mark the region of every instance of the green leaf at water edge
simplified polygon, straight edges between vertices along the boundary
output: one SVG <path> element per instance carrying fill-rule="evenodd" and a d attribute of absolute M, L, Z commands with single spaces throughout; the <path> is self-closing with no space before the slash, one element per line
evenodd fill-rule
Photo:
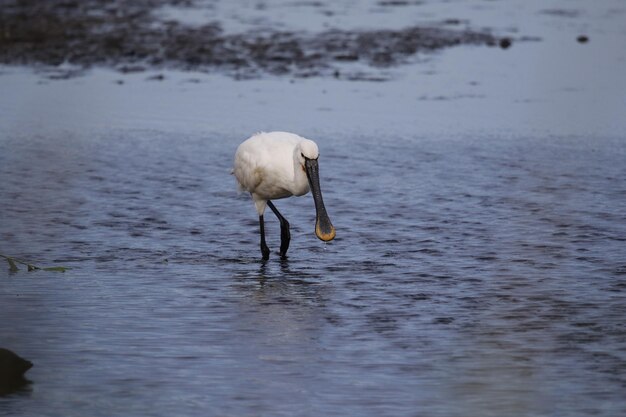
<path fill-rule="evenodd" d="M 6 259 L 9 264 L 9 268 L 10 272 L 15 272 L 19 271 L 19 269 L 12 258 L 8 257 L 6 257 Z"/>
<path fill-rule="evenodd" d="M 20 270 L 17 266 L 18 263 L 26 266 L 28 271 L 42 270 L 49 271 L 60 272 L 64 272 L 72 268 L 60 266 L 52 267 L 45 267 L 43 268 L 32 264 L 26 261 L 22 260 L 6 255 L 0 253 L 0 258 L 5 258 L 9 264 L 9 268 L 10 272 L 17 272 Z"/>
<path fill-rule="evenodd" d="M 41 268 L 42 270 L 47 271 L 61 272 L 65 272 L 71 268 L 59 266 L 55 267 L 49 267 Z"/>

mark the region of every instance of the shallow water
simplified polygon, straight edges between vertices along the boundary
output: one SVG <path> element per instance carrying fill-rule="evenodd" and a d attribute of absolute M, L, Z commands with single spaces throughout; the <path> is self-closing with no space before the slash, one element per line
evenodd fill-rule
<path fill-rule="evenodd" d="M 259 415 L 468 415 L 550 415 L 554 410 L 573 415 L 595 413 L 614 416 L 626 410 L 622 393 L 626 381 L 625 274 L 626 198 L 623 144 L 608 140 L 589 142 L 573 139 L 556 139 L 547 144 L 532 139 L 475 141 L 415 138 L 385 142 L 341 137 L 323 149 L 322 178 L 326 202 L 339 234 L 334 242 L 324 245 L 313 236 L 314 213 L 310 196 L 276 202 L 294 226 L 289 260 L 260 263 L 254 208 L 246 195 L 237 196 L 228 169 L 235 139 L 147 135 L 143 132 L 122 132 L 92 139 L 59 137 L 12 141 L 12 157 L 2 160 L 3 245 L 29 259 L 44 259 L 74 268 L 66 273 L 38 272 L 2 275 L 2 340 L 35 362 L 31 389 L 0 401 L 3 414 L 66 415 L 133 413 L 144 415 Z M 279 232 L 273 217 L 268 222 L 269 245 L 277 251 Z M 362 151 L 348 161 L 345 156 L 357 144 Z"/>
<path fill-rule="evenodd" d="M 620 14 L 606 0 L 601 7 L 568 14 L 558 10 L 541 14 L 542 2 L 516 16 L 494 11 L 499 3 L 489 2 L 488 10 L 506 22 L 525 22 L 520 31 L 545 37 L 544 41 L 519 44 L 505 52 L 493 49 L 460 49 L 401 67 L 388 83 L 368 83 L 326 79 L 293 80 L 272 78 L 241 82 L 205 74 L 166 72 L 161 82 L 146 79 L 153 74 L 123 74 L 94 70 L 80 79 L 52 81 L 21 68 L 2 68 L 0 75 L 0 252 L 47 266 L 71 266 L 66 273 L 0 269 L 0 346 L 14 350 L 36 364 L 27 374 L 33 384 L 0 400 L 0 415 L 49 416 L 119 415 L 428 416 L 613 416 L 626 414 L 626 252 L 626 149 L 623 92 L 625 66 L 622 29 L 616 29 Z M 292 224 L 292 243 L 287 261 L 278 259 L 279 227 L 271 213 L 266 216 L 271 259 L 261 264 L 255 208 L 247 195 L 238 195 L 230 170 L 235 147 L 256 129 L 290 129 L 315 139 L 320 146 L 321 186 L 338 238 L 326 245 L 314 237 L 314 205 L 310 195 L 275 202 Z M 584 47 L 573 42 L 583 28 L 592 38 Z M 483 8 L 463 10 L 479 21 Z M 433 19 L 455 17 L 440 11 Z M 351 19 L 339 13 L 329 19 Z"/>

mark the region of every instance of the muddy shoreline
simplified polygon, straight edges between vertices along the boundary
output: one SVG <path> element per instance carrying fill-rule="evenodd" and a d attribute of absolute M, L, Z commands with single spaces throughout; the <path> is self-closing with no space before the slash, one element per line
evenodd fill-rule
<path fill-rule="evenodd" d="M 130 3 L 119 0 L 104 1 L 92 0 L 51 0 L 44 2 L 33 0 L 11 1 L 3 0 L 0 10 L 0 64 L 29 65 L 65 68 L 61 77 L 72 77 L 91 67 L 101 66 L 114 68 L 122 72 L 136 72 L 151 69 L 175 69 L 209 72 L 222 72 L 237 78 L 254 78 L 267 74 L 298 77 L 329 76 L 356 79 L 384 80 L 384 69 L 399 65 L 417 53 L 426 53 L 458 45 L 482 45 L 508 47 L 511 40 L 498 37 L 486 31 L 476 31 L 463 27 L 463 21 L 451 19 L 436 25 L 407 27 L 399 29 L 348 31 L 335 29 L 314 33 L 262 29 L 227 35 L 218 20 L 199 26 L 192 26 L 159 17 L 154 11 L 161 7 L 195 7 L 194 2 L 189 0 L 142 0 Z M 368 75 L 346 68 L 346 63 L 360 63 L 368 69 Z"/>

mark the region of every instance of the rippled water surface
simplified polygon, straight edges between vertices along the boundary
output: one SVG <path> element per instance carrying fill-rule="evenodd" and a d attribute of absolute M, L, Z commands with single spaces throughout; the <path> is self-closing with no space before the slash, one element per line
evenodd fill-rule
<path fill-rule="evenodd" d="M 1 340 L 35 362 L 30 389 L 0 401 L 2 414 L 69 415 L 128 413 L 159 415 L 414 415 L 549 415 L 556 409 L 571 415 L 596 413 L 615 416 L 626 409 L 622 393 L 626 382 L 625 274 L 626 198 L 623 143 L 607 140 L 556 139 L 548 143 L 532 139 L 502 140 L 339 138 L 323 147 L 321 165 L 326 202 L 339 234 L 335 241 L 325 245 L 313 236 L 313 205 L 310 196 L 277 202 L 292 224 L 293 243 L 288 261 L 260 262 L 254 208 L 246 195 L 237 195 L 229 169 L 236 138 L 179 137 L 127 131 L 96 137 L 14 138 L 2 165 L 3 245 L 24 257 L 72 267 L 67 273 L 39 272 L 2 273 Z M 279 236 L 276 220 L 268 219 L 269 246 L 277 250 Z"/>
<path fill-rule="evenodd" d="M 606 0 L 591 8 L 580 1 L 559 2 L 568 7 L 545 10 L 543 2 L 523 2 L 524 7 L 498 9 L 503 2 L 474 2 L 452 14 L 459 2 L 380 2 L 375 15 L 367 8 L 356 11 L 383 26 L 430 16 L 430 20 L 468 17 L 473 28 L 487 20 L 510 36 L 537 35 L 542 41 L 517 42 L 508 50 L 462 47 L 391 69 L 389 82 L 349 82 L 339 79 L 292 80 L 278 77 L 239 82 L 216 75 L 177 72 L 122 74 L 95 69 L 76 79 L 54 81 L 24 68 L 0 68 L 0 252 L 44 266 L 67 266 L 68 272 L 10 270 L 0 263 L 0 347 L 12 349 L 35 364 L 27 374 L 32 383 L 16 393 L 0 396 L 0 416 L 590 416 L 626 416 L 626 148 L 623 92 L 626 85 L 621 2 Z M 321 186 L 338 237 L 326 245 L 314 236 L 314 208 L 311 196 L 275 201 L 292 226 L 292 242 L 287 261 L 278 258 L 279 224 L 269 211 L 265 217 L 271 260 L 261 263 L 256 212 L 248 195 L 238 194 L 230 171 L 235 148 L 250 134 L 259 129 L 289 129 L 316 140 L 320 148 Z M 332 14 L 316 13 L 309 26 L 361 21 L 343 12 L 349 1 Z M 582 32 L 591 38 L 584 46 L 575 40 Z"/>

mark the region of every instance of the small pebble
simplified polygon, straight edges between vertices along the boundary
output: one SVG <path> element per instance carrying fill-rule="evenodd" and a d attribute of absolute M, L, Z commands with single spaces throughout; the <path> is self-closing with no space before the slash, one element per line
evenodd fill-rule
<path fill-rule="evenodd" d="M 165 78 L 166 77 L 162 74 L 158 74 L 146 78 L 146 80 L 151 81 L 163 81 Z"/>
<path fill-rule="evenodd" d="M 589 40 L 588 36 L 585 35 L 581 35 L 577 37 L 577 41 L 582 44 L 583 43 L 587 43 Z"/>
<path fill-rule="evenodd" d="M 499 45 L 502 49 L 506 49 L 510 47 L 512 44 L 512 42 L 510 38 L 503 38 L 501 39 L 500 40 Z"/>

